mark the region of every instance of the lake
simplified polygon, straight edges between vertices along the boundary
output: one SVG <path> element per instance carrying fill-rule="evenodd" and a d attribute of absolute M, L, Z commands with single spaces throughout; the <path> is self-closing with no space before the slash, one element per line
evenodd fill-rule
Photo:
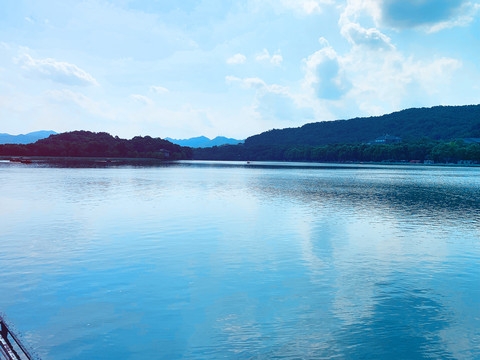
<path fill-rule="evenodd" d="M 0 310 L 28 347 L 42 359 L 445 359 L 480 359 L 480 168 L 419 166 L 339 165 L 284 163 L 191 162 L 165 163 L 35 163 L 28 165 L 1 161 L 0 166 Z"/>

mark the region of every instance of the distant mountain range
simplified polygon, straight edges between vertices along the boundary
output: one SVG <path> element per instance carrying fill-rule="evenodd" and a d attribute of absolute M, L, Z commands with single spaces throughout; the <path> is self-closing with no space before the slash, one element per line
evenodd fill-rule
<path fill-rule="evenodd" d="M 234 145 L 238 144 L 243 143 L 243 140 L 239 140 L 231 138 L 227 138 L 222 136 L 218 136 L 213 139 L 210 139 L 204 136 L 196 137 L 186 139 L 173 139 L 168 137 L 164 139 L 178 145 L 185 146 L 196 148 L 203 148 L 216 146 L 227 145 Z"/>
<path fill-rule="evenodd" d="M 0 144 L 26 144 L 33 143 L 41 139 L 48 138 L 49 136 L 57 133 L 53 131 L 48 131 L 42 130 L 44 131 L 38 131 L 25 134 L 16 135 L 12 135 L 5 133 L 0 133 Z"/>

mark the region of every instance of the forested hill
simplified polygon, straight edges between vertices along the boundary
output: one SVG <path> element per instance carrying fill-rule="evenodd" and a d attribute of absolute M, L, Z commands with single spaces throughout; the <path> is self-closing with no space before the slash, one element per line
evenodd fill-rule
<path fill-rule="evenodd" d="M 192 152 L 190 148 L 180 146 L 159 138 L 153 138 L 149 136 L 143 137 L 138 136 L 128 140 L 116 137 L 104 132 L 97 133 L 88 131 L 75 131 L 54 135 L 52 135 L 47 138 L 39 140 L 32 144 L 23 145 L 15 144 L 10 144 L 0 145 L 0 155 L 15 156 L 48 156 L 71 157 L 102 157 L 151 158 L 175 160 L 192 158 Z"/>
<path fill-rule="evenodd" d="M 400 137 L 405 141 L 413 141 L 425 137 L 435 140 L 447 140 L 472 137 L 480 137 L 480 105 L 470 105 L 466 106 L 438 106 L 430 108 L 413 108 L 385 115 L 365 118 L 356 118 L 348 120 L 327 121 L 307 124 L 298 128 L 274 129 L 245 139 L 245 146 L 272 145 L 306 145 L 315 146 L 329 144 L 361 143 L 371 141 L 380 136 L 387 134 Z"/>

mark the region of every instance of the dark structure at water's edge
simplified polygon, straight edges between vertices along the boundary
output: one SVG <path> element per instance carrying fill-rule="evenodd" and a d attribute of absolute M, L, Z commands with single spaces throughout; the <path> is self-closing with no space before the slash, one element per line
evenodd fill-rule
<path fill-rule="evenodd" d="M 6 323 L 4 319 L 0 315 L 0 359 L 13 360 L 30 360 L 34 359 L 15 334 L 11 330 Z"/>

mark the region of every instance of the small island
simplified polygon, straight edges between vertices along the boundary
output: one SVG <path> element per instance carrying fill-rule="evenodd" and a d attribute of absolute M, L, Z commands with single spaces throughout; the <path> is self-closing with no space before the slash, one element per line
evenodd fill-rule
<path fill-rule="evenodd" d="M 192 158 L 192 150 L 159 138 L 145 137 L 137 136 L 129 140 L 113 136 L 105 132 L 74 131 L 49 136 L 48 138 L 42 139 L 30 144 L 8 144 L 0 145 L 0 156 L 57 157 L 92 157 L 115 158 L 149 158 L 161 160 L 184 160 Z"/>

